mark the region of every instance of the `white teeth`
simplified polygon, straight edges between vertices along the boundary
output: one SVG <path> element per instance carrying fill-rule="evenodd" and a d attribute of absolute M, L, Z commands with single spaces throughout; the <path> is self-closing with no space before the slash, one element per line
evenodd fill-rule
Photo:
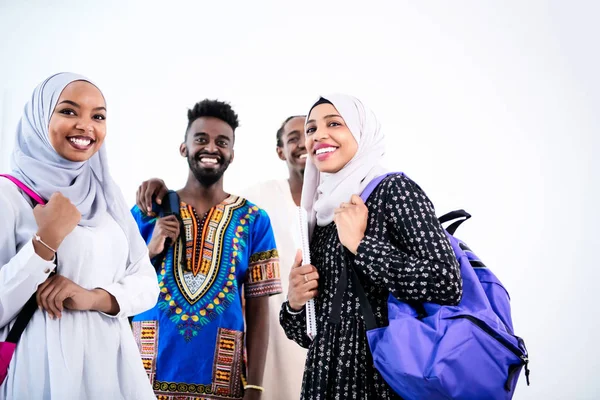
<path fill-rule="evenodd" d="M 88 139 L 70 138 L 69 140 L 73 143 L 74 143 L 80 146 L 89 146 L 92 140 Z"/>
<path fill-rule="evenodd" d="M 323 148 L 316 150 L 315 154 L 318 155 L 326 153 L 329 153 L 334 151 L 338 148 L 334 147 L 325 147 L 327 148 Z"/>
<path fill-rule="evenodd" d="M 216 164 L 219 162 L 216 159 L 212 158 L 201 158 L 200 161 L 204 163 Z"/>
<path fill-rule="evenodd" d="M 298 157 L 301 159 L 306 159 L 307 158 L 307 154 L 303 154 Z"/>

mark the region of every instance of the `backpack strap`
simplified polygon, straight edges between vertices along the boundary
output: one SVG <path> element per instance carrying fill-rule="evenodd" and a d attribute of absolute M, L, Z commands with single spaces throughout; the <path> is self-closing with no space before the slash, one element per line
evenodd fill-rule
<path fill-rule="evenodd" d="M 25 329 L 30 320 L 37 309 L 36 294 L 34 293 L 29 299 L 23 307 L 19 313 L 14 324 L 9 333 L 5 341 L 12 343 L 17 344 Z"/>
<path fill-rule="evenodd" d="M 470 214 L 464 210 L 457 210 L 448 213 L 438 218 L 440 224 L 444 224 L 444 223 L 460 219 L 449 226 L 446 230 L 450 235 L 454 235 L 455 232 L 460 225 L 467 220 L 471 218 Z"/>
<path fill-rule="evenodd" d="M 183 221 L 180 214 L 180 199 L 176 191 L 170 190 L 165 195 L 162 200 L 161 207 L 163 208 L 167 207 L 168 215 L 175 215 L 179 223 L 180 227 L 180 237 L 183 235 L 184 229 Z M 152 259 L 151 261 L 157 273 L 161 270 L 160 269 L 169 249 L 173 244 L 173 243 L 168 237 L 165 241 L 163 251 Z M 185 259 L 181 259 L 181 265 L 185 267 Z"/>
<path fill-rule="evenodd" d="M 45 205 L 46 201 L 31 189 L 25 184 L 16 178 L 10 175 L 4 174 L 0 174 L 0 177 L 3 177 L 11 181 L 33 200 L 35 204 Z"/>
<path fill-rule="evenodd" d="M 21 336 L 36 310 L 37 309 L 36 294 L 34 293 L 29 299 L 20 311 L 12 328 L 11 328 L 5 341 L 12 343 L 17 344 Z M 45 201 L 25 184 L 16 178 L 10 175 L 0 174 L 0 177 L 3 177 L 11 181 L 33 200 L 34 206 L 38 204 L 45 205 Z M 58 255 L 54 263 L 57 265 Z"/>
<path fill-rule="evenodd" d="M 370 181 L 369 183 L 362 192 L 360 196 L 365 203 L 371 194 L 375 189 L 387 176 L 392 175 L 400 175 L 405 176 L 405 174 L 401 172 L 391 172 L 379 176 Z"/>

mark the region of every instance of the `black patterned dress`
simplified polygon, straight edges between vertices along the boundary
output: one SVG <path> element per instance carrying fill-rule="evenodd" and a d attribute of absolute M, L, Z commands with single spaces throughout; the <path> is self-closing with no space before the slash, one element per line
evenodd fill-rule
<path fill-rule="evenodd" d="M 435 215 L 433 206 L 422 190 L 408 178 L 398 175 L 391 175 L 382 181 L 368 199 L 369 218 L 366 232 L 355 257 L 346 261 L 352 263 L 370 301 L 379 327 L 387 325 L 387 299 L 390 292 L 400 300 L 449 304 L 457 304 L 461 297 L 462 287 L 459 267 L 450 244 Z M 306 321 L 304 311 L 292 314 L 284 302 L 280 315 L 280 321 L 288 337 L 309 350 L 306 361 L 301 398 L 306 400 L 365 399 L 375 400 L 400 398 L 386 383 L 374 367 L 366 336 L 366 330 L 355 289 L 349 277 L 343 299 L 339 324 L 333 324 L 329 319 L 342 265 L 341 248 L 334 223 L 324 227 L 316 227 L 310 244 L 312 264 L 319 270 L 319 295 L 315 300 L 318 336 L 312 342 L 306 335 Z"/>

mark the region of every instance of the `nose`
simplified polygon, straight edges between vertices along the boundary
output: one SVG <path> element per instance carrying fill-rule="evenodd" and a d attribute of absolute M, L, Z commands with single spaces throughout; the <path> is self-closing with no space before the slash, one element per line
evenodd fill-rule
<path fill-rule="evenodd" d="M 316 141 L 321 141 L 329 138 L 329 136 L 326 128 L 319 128 L 313 135 L 313 140 Z"/>
<path fill-rule="evenodd" d="M 218 150 L 215 142 L 214 141 L 210 141 L 206 144 L 205 148 L 208 152 L 212 153 L 216 153 Z"/>
<path fill-rule="evenodd" d="M 306 148 L 306 139 L 305 135 L 300 135 L 300 138 L 298 143 L 298 147 L 301 149 L 305 150 Z"/>
<path fill-rule="evenodd" d="M 93 121 L 91 119 L 81 118 L 77 121 L 75 128 L 89 134 L 93 133 L 94 131 Z"/>

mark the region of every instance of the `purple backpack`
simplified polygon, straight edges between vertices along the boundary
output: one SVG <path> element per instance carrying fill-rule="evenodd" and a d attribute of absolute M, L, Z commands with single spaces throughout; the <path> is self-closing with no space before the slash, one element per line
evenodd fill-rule
<path fill-rule="evenodd" d="M 385 380 L 399 395 L 408 400 L 424 399 L 433 400 L 441 399 L 504 400 L 513 398 L 517 380 L 523 367 L 529 385 L 528 354 L 522 339 L 513 333 L 508 292 L 497 278 L 463 242 L 453 236 L 457 227 L 471 216 L 461 209 L 438 218 L 443 223 L 458 220 L 447 228 L 446 232 L 460 265 L 463 284 L 463 296 L 458 306 L 446 306 L 430 303 L 415 306 L 400 301 L 390 294 L 388 301 L 389 326 L 377 327 L 373 313 L 356 273 L 350 269 L 350 273 L 358 292 L 367 330 L 367 336 L 375 366 Z M 361 195 L 364 202 L 381 181 L 389 174 L 373 179 Z"/>
<path fill-rule="evenodd" d="M 4 382 L 8 372 L 8 368 L 11 361 L 18 342 L 27 325 L 37 308 L 36 297 L 36 293 L 33 294 L 24 306 L 19 313 L 13 326 L 9 332 L 5 341 L 0 343 L 0 385 Z M 8 179 L 16 185 L 33 200 L 35 204 L 46 205 L 45 201 L 23 183 L 17 179 L 9 175 L 0 174 L 0 177 Z"/>

